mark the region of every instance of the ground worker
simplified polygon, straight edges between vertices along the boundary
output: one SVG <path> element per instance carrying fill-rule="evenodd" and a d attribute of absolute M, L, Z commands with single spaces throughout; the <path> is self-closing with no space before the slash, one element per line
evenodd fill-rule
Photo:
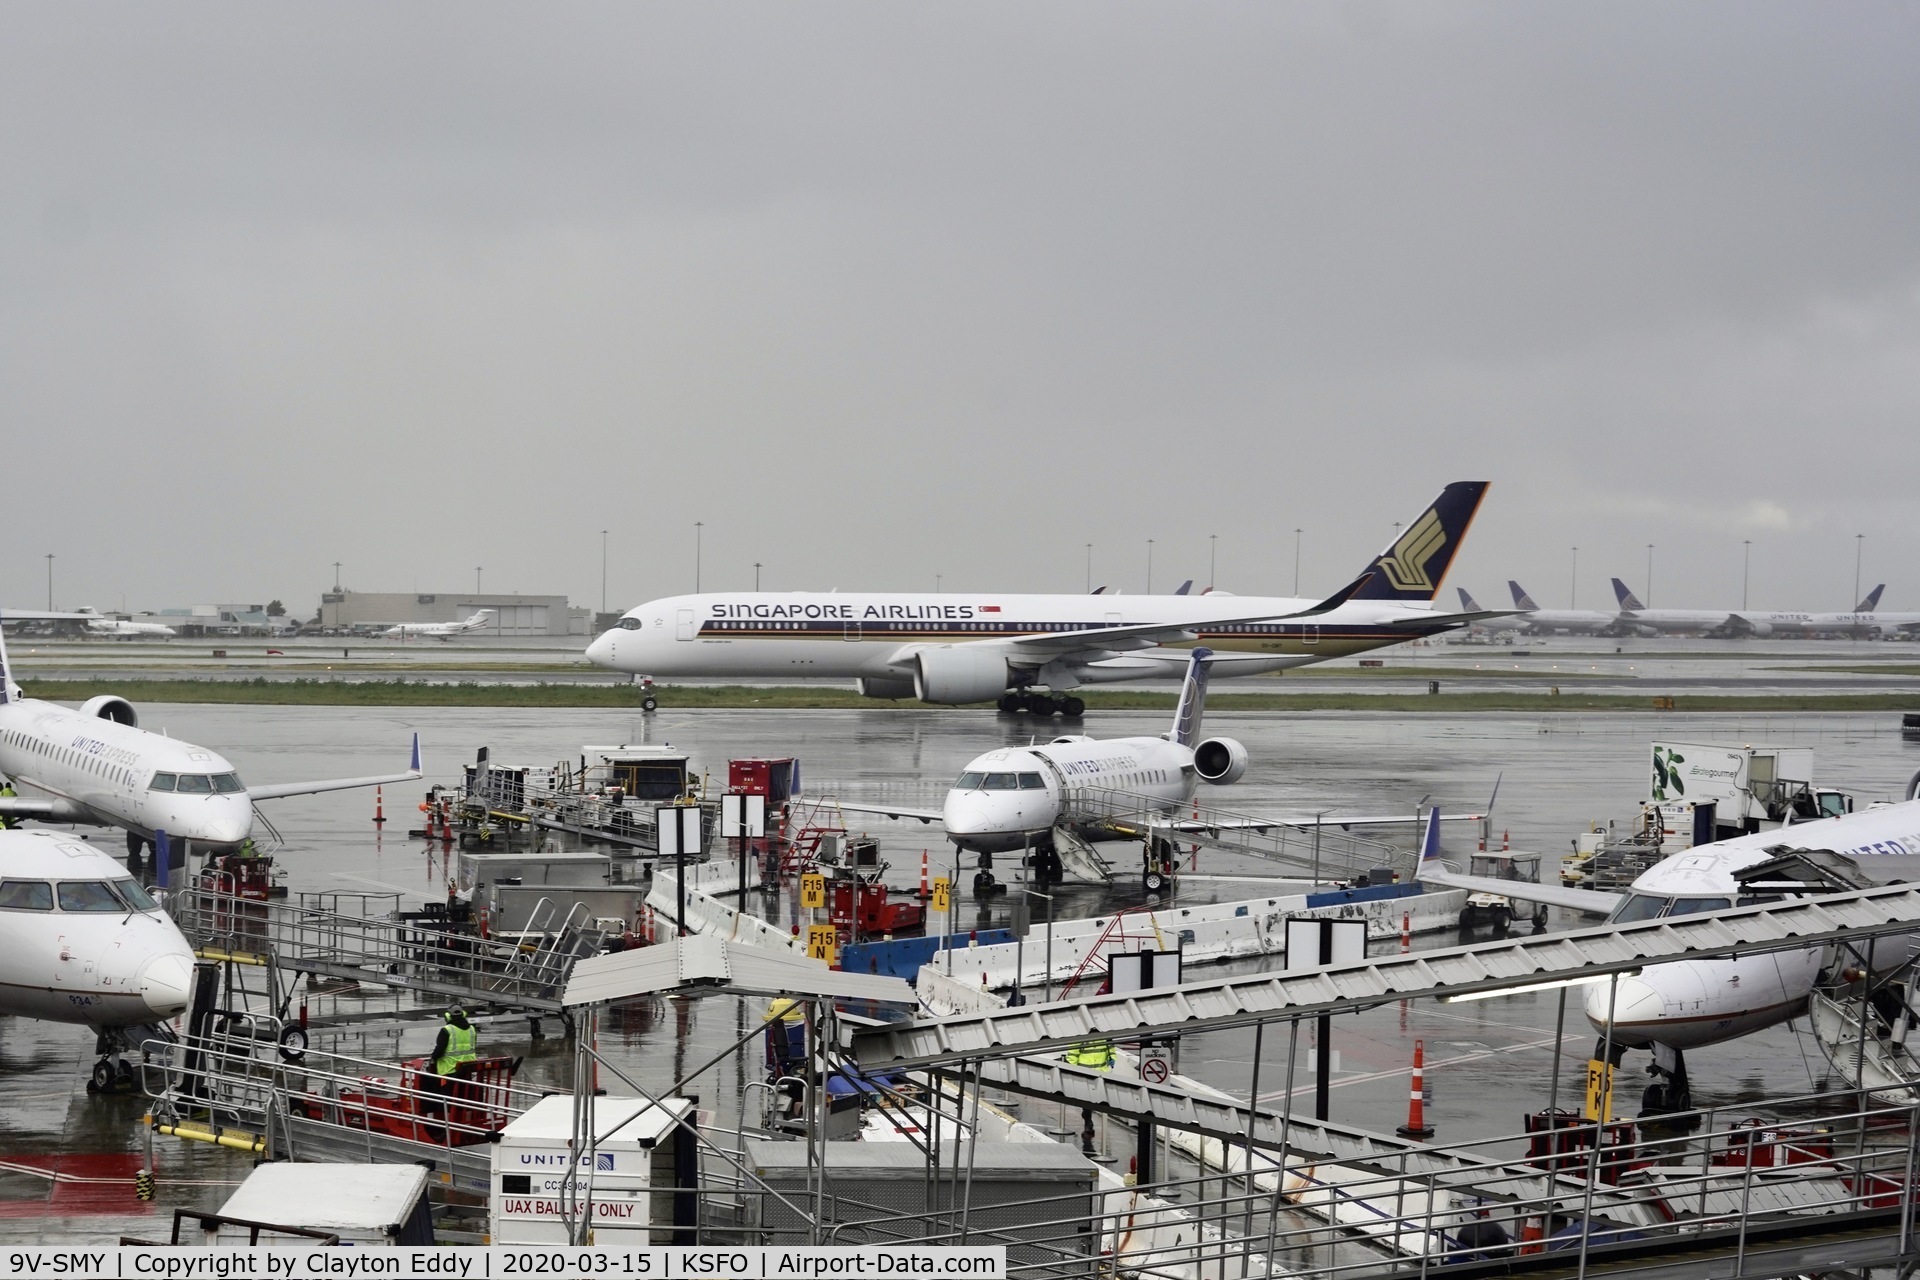
<path fill-rule="evenodd" d="M 805 1008 L 799 1000 L 791 997 L 777 997 L 770 1001 L 765 1014 L 767 1059 L 770 1075 L 777 1077 L 804 1073 L 806 1052 L 805 1037 Z"/>
<path fill-rule="evenodd" d="M 477 1033 L 463 1009 L 456 1008 L 446 1012 L 443 1025 L 438 1034 L 431 1060 L 431 1069 L 435 1075 L 443 1077 L 453 1075 L 461 1063 L 474 1061 L 477 1057 Z"/>
<path fill-rule="evenodd" d="M 10 781 L 0 783 L 0 798 L 16 798 L 16 793 Z M 18 819 L 0 816 L 0 829 L 12 829 L 18 826 Z"/>

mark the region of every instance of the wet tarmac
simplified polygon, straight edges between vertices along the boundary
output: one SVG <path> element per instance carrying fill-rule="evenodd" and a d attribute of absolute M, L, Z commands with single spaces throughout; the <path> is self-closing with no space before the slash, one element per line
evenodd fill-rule
<path fill-rule="evenodd" d="M 1650 740 L 1794 743 L 1814 747 L 1818 782 L 1850 789 L 1863 801 L 1897 796 L 1920 764 L 1920 746 L 1901 741 L 1897 715 L 1710 715 L 1650 713 L 1555 716 L 1214 713 L 1209 731 L 1241 738 L 1253 757 L 1247 780 L 1204 797 L 1241 813 L 1412 813 L 1425 798 L 1450 810 L 1482 809 L 1501 778 L 1493 828 L 1516 847 L 1546 851 L 1548 870 L 1591 821 L 1629 817 L 1644 790 Z M 730 757 L 798 755 L 808 792 L 936 805 L 947 783 L 970 757 L 996 744 L 1028 741 L 1033 723 L 977 711 L 664 711 L 650 718 L 609 711 L 219 707 L 171 704 L 147 709 L 146 725 L 221 750 L 251 782 L 358 775 L 399 763 L 414 729 L 424 742 L 430 781 L 454 781 L 476 747 L 490 745 L 497 762 L 538 764 L 577 754 L 581 744 L 672 740 L 721 780 Z M 159 1196 L 151 1206 L 132 1200 L 130 1157 L 144 1146 L 139 1099 L 93 1097 L 83 1089 L 93 1038 L 78 1028 L 0 1018 L 0 1239 L 105 1243 L 120 1235 L 165 1236 L 174 1206 L 215 1207 L 248 1170 L 248 1155 L 156 1138 Z M 1457 1006 L 1390 1007 L 1336 1020 L 1332 1118 L 1388 1130 L 1404 1115 L 1412 1040 L 1424 1038 L 1439 1141 L 1513 1133 L 1550 1099 L 1557 999 L 1552 991 Z M 443 897 L 449 870 L 444 854 L 403 836 L 414 796 L 387 791 L 388 835 L 375 834 L 371 794 L 352 792 L 274 802 L 269 814 L 288 842 L 277 854 L 295 889 L 401 893 L 410 901 Z M 608 1021 L 601 1048 L 650 1088 L 663 1088 L 743 1035 L 759 1014 L 735 999 L 641 1001 Z M 1782 1028 L 1689 1055 L 1697 1104 L 1735 1107 L 1759 1097 L 1805 1091 L 1826 1079 L 1826 1063 L 1809 1039 Z M 1251 1082 L 1251 1031 L 1191 1037 L 1181 1048 L 1181 1070 L 1241 1094 Z M 557 1090 L 569 1086 L 570 1053 L 559 1037 L 535 1041 L 519 1019 L 484 1026 L 485 1047 L 526 1057 L 522 1079 Z M 1177 902 L 1259 896 L 1269 864 L 1203 850 L 1196 878 L 1181 885 Z M 693 1088 L 724 1126 L 734 1122 L 742 1089 L 761 1069 L 758 1048 L 729 1055 Z M 942 850 L 932 829 L 874 820 L 871 827 L 902 884 L 917 878 L 920 849 Z M 432 1025 L 341 1033 L 340 1050 L 386 1061 L 427 1049 Z M 1574 999 L 1567 1013 L 1557 1098 L 1576 1106 L 1592 1037 Z M 1060 919 L 1091 915 L 1135 898 L 1131 882 L 1108 888 L 1064 886 L 1056 905 Z M 1262 1098 L 1278 1102 L 1285 1077 L 1285 1032 L 1268 1032 L 1259 1079 Z M 1164 731 L 1157 712 L 1090 716 L 1084 730 L 1103 736 Z M 1024 1118 L 1077 1131 L 1078 1122 L 1029 1103 Z M 1630 1055 L 1625 1092 L 1636 1096 L 1646 1055 Z M 982 917 L 964 902 L 962 923 L 1003 921 L 1004 899 Z M 1311 1105 L 1303 1042 L 1294 1102 Z M 1423 947 L 1459 942 L 1451 930 L 1419 939 Z M 1102 1139 L 1122 1153 L 1132 1138 L 1115 1128 Z"/>

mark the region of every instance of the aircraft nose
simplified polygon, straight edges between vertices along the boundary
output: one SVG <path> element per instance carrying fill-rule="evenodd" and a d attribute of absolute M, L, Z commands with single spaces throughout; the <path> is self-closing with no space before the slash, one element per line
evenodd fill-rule
<path fill-rule="evenodd" d="M 1643 976 L 1620 977 L 1616 990 L 1611 982 L 1595 983 L 1588 987 L 1585 996 L 1585 1014 L 1596 1031 L 1606 1034 L 1610 1003 L 1616 1029 L 1641 1024 L 1656 1022 L 1665 1016 L 1667 1005 L 1665 994 Z"/>
<path fill-rule="evenodd" d="M 177 953 L 167 953 L 150 960 L 140 972 L 138 982 L 141 998 L 155 1018 L 164 1020 L 185 1012 L 190 1000 L 194 971 L 190 958 Z"/>
<path fill-rule="evenodd" d="M 586 651 L 586 656 L 590 662 L 602 666 L 611 666 L 614 654 L 614 634 L 610 631 L 601 635 L 591 642 Z"/>
<path fill-rule="evenodd" d="M 943 823 L 950 834 L 976 834 L 1005 829 L 1006 824 L 995 811 L 996 807 L 983 793 L 950 791 L 943 807 Z"/>

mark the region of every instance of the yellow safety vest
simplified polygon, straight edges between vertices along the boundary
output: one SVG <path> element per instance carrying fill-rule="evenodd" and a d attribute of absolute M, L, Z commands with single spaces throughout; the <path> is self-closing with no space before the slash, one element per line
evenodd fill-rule
<path fill-rule="evenodd" d="M 764 1021 L 771 1022 L 777 1021 L 789 1024 L 799 1024 L 805 1021 L 805 1008 L 799 1000 L 788 997 L 778 997 L 771 1001 L 764 1016 Z"/>
<path fill-rule="evenodd" d="M 1115 1060 L 1115 1050 L 1111 1041 L 1098 1040 L 1075 1044 L 1065 1054 L 1068 1064 L 1104 1070 L 1113 1067 Z"/>
<path fill-rule="evenodd" d="M 464 1028 L 448 1023 L 444 1028 L 447 1034 L 447 1045 L 444 1055 L 435 1059 L 433 1066 L 435 1074 L 446 1076 L 452 1074 L 460 1063 L 476 1060 L 477 1032 L 471 1026 Z"/>

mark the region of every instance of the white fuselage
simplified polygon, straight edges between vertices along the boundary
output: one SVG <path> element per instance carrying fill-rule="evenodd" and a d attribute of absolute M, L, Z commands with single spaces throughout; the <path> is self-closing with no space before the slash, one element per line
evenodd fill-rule
<path fill-rule="evenodd" d="M 165 639 L 175 637 L 175 629 L 162 624 L 137 622 L 103 618 L 87 621 L 86 626 L 89 635 L 131 639 L 140 638 Z"/>
<path fill-rule="evenodd" d="M 1734 625 L 1734 612 L 1729 610 L 1680 610 L 1643 608 L 1639 609 L 1624 609 L 1616 616 L 1619 629 L 1658 633 L 1723 633 Z"/>
<path fill-rule="evenodd" d="M 1910 613 L 1849 612 L 1821 613 L 1740 611 L 1735 616 L 1743 629 L 1760 636 L 1780 634 L 1791 635 L 1838 634 L 1873 636 L 1893 635 L 1920 626 L 1920 614 Z"/>
<path fill-rule="evenodd" d="M 44 830 L 0 831 L 0 1014 L 110 1028 L 158 1023 L 179 1015 L 187 1008 L 194 974 L 194 954 L 179 930 L 111 856 L 66 834 Z"/>
<path fill-rule="evenodd" d="M 1828 959 L 1822 949 L 1808 948 L 1723 960 L 1688 960 L 1648 966 L 1638 975 L 1588 987 L 1584 1010 L 1597 1031 L 1605 1033 L 1611 1002 L 1615 1041 L 1633 1048 L 1658 1043 L 1681 1049 L 1728 1040 L 1801 1014 Z M 1852 858 L 1876 883 L 1910 878 L 1920 871 L 1920 802 L 1906 802 L 1835 818 L 1814 821 L 1702 846 L 1663 860 L 1637 878 L 1613 920 L 1636 920 L 1668 915 L 1709 913 L 1743 905 L 1734 872 L 1769 860 L 1778 846 L 1826 850 Z M 1875 969 L 1890 968 L 1909 957 L 1917 937 L 1905 935 L 1876 944 Z"/>
<path fill-rule="evenodd" d="M 943 822 L 950 840 L 969 851 L 996 852 L 1021 848 L 1049 832 L 1059 819 L 1068 789 L 1104 789 L 1145 798 L 1148 805 L 1169 811 L 1192 798 L 1196 779 L 1193 749 L 1156 736 L 1100 740 L 1070 735 L 1040 746 L 1000 748 L 970 760 L 943 803 Z"/>
<path fill-rule="evenodd" d="M 1276 619 L 1314 607 L 1315 600 L 1216 595 L 1163 596 L 815 593 L 730 593 L 663 598 L 635 608 L 589 646 L 587 657 L 600 666 L 647 676 L 743 678 L 813 677 L 901 681 L 905 664 L 919 648 L 1122 626 L 1196 624 L 1189 628 L 1210 649 L 1229 654 L 1265 655 L 1270 661 L 1241 660 L 1220 666 L 1214 674 L 1251 674 L 1313 663 L 1449 629 L 1448 615 L 1400 604 L 1351 602 L 1310 620 L 1283 622 Z M 1082 680 L 1181 677 L 1182 665 L 1117 657 L 1075 668 Z M 1206 621 L 1270 616 L 1277 620 L 1207 627 Z"/>
<path fill-rule="evenodd" d="M 20 699 L 0 705 L 0 772 L 13 780 L 22 798 L 65 801 L 95 821 L 152 839 L 162 829 L 174 840 L 191 840 L 197 848 L 235 846 L 246 839 L 251 829 L 252 803 L 227 760 L 209 749 L 37 699 Z"/>
<path fill-rule="evenodd" d="M 1519 615 L 1511 621 L 1535 633 L 1561 633 L 1591 635 L 1604 633 L 1614 628 L 1619 620 L 1619 614 L 1585 610 L 1567 610 L 1535 609 Z"/>

